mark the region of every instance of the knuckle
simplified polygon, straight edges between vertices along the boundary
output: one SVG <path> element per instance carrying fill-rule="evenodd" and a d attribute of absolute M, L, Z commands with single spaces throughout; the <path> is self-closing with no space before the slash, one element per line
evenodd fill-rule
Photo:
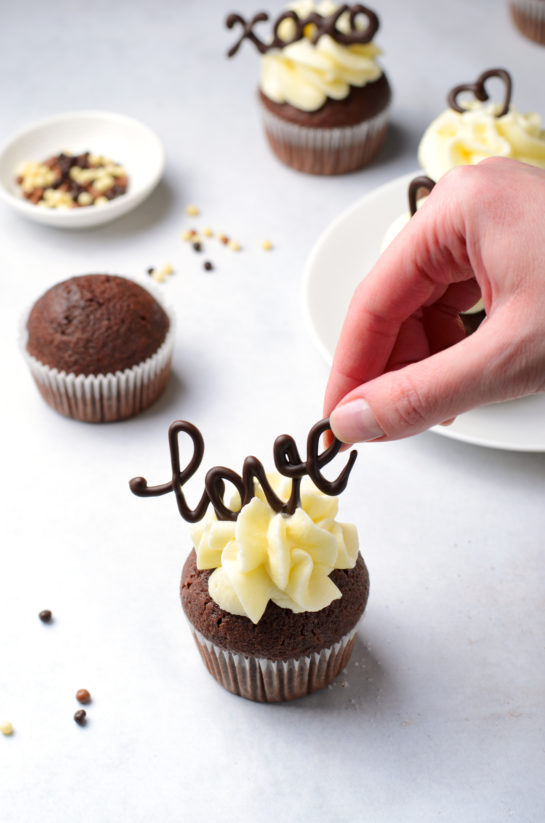
<path fill-rule="evenodd" d="M 394 405 L 395 413 L 397 420 L 397 425 L 401 428 L 415 430 L 424 430 L 430 425 L 428 404 L 424 393 L 415 384 L 409 375 L 400 373 L 396 388 L 396 397 Z"/>

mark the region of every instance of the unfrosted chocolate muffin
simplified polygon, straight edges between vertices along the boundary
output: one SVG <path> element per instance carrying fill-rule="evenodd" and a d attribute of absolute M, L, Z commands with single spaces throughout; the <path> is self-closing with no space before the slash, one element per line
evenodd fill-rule
<path fill-rule="evenodd" d="M 232 614 L 222 609 L 209 595 L 208 584 L 212 569 L 198 570 L 196 563 L 196 554 L 194 549 L 189 555 L 183 568 L 180 591 L 183 609 L 192 626 L 211 642 L 231 652 L 273 660 L 286 660 L 310 655 L 335 644 L 357 624 L 366 606 L 369 593 L 369 573 L 360 553 L 355 565 L 352 569 L 334 569 L 329 576 L 343 595 L 321 611 L 295 613 L 270 601 L 261 619 L 255 625 L 248 617 Z"/>
<path fill-rule="evenodd" d="M 163 391 L 169 376 L 172 350 L 172 322 L 165 310 L 147 290 L 128 278 L 106 274 L 89 274 L 70 278 L 50 288 L 32 307 L 26 323 L 27 338 L 25 348 L 34 378 L 44 399 L 60 412 L 74 418 L 91 422 L 113 421 L 130 417 L 149 406 Z"/>

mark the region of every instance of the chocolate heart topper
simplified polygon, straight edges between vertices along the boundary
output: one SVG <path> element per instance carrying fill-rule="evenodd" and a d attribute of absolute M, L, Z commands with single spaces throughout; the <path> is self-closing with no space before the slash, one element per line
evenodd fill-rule
<path fill-rule="evenodd" d="M 414 178 L 411 181 L 408 188 L 408 197 L 409 209 L 411 217 L 417 212 L 417 202 L 418 196 L 421 190 L 424 189 L 430 193 L 435 185 L 435 181 L 429 177 L 424 175 L 421 175 Z"/>
<path fill-rule="evenodd" d="M 250 40 L 262 55 L 273 49 L 281 49 L 298 41 L 305 37 L 305 29 L 309 24 L 314 27 L 309 41 L 315 45 L 322 36 L 327 35 L 340 44 L 345 45 L 370 43 L 379 28 L 379 20 L 375 12 L 360 4 L 351 5 L 343 4 L 327 17 L 314 12 L 302 18 L 293 10 L 284 11 L 273 24 L 272 40 L 265 42 L 254 33 L 254 27 L 259 23 L 269 21 L 269 15 L 265 12 L 259 12 L 247 21 L 239 14 L 233 13 L 226 18 L 225 25 L 230 29 L 238 24 L 243 28 L 239 39 L 227 53 L 228 57 L 235 56 L 244 39 Z M 291 20 L 294 26 L 294 33 L 290 39 L 282 39 L 279 34 L 280 25 L 287 20 Z M 337 28 L 339 17 L 348 12 L 350 32 L 346 33 Z M 361 30 L 358 25 L 358 17 L 367 17 L 367 26 Z"/>
<path fill-rule="evenodd" d="M 457 101 L 459 94 L 466 92 L 472 92 L 478 101 L 484 102 L 490 99 L 485 87 L 486 81 L 490 78 L 495 77 L 501 79 L 505 85 L 505 95 L 502 108 L 494 115 L 498 118 L 504 116 L 508 112 L 511 100 L 512 92 L 512 80 L 511 76 L 507 70 L 501 68 L 485 70 L 477 79 L 474 83 L 461 84 L 451 89 L 447 97 L 447 101 L 450 108 L 459 113 L 464 113 L 468 110 L 460 106 Z"/>
<path fill-rule="evenodd" d="M 195 508 L 191 509 L 185 498 L 183 486 L 198 470 L 204 455 L 204 441 L 201 433 L 195 425 L 183 420 L 177 420 L 170 425 L 168 436 L 171 460 L 172 480 L 159 485 L 149 487 L 145 477 L 133 477 L 129 483 L 131 491 L 139 497 L 152 497 L 174 492 L 180 514 L 188 522 L 194 523 L 202 519 L 211 503 L 219 520 L 235 521 L 240 511 L 255 495 L 254 485 L 257 480 L 268 503 L 275 512 L 292 515 L 300 504 L 300 488 L 302 476 L 308 475 L 319 490 L 328 495 L 338 495 L 345 489 L 357 455 L 355 449 L 350 453 L 349 458 L 342 471 L 335 480 L 330 481 L 320 472 L 339 452 L 343 444 L 335 438 L 329 446 L 320 453 L 319 446 L 321 435 L 330 430 L 329 419 L 325 418 L 312 426 L 307 439 L 307 458 L 302 462 L 294 439 L 289 435 L 280 435 L 274 442 L 273 452 L 275 465 L 279 473 L 292 480 L 290 498 L 285 502 L 273 490 L 268 480 L 262 463 L 254 456 L 245 457 L 241 475 L 226 467 L 217 466 L 208 470 L 205 477 L 203 493 Z M 193 444 L 193 453 L 187 465 L 181 470 L 178 438 L 180 433 L 188 434 Z M 224 499 L 226 481 L 232 483 L 240 497 L 240 508 L 235 511 L 227 506 Z"/>

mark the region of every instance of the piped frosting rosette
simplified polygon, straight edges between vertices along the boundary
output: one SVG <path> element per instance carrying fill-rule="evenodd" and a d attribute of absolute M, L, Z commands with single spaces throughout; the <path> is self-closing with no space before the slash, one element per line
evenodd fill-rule
<path fill-rule="evenodd" d="M 478 101 L 467 101 L 463 114 L 449 108 L 433 121 L 424 133 L 419 147 L 418 158 L 421 166 L 429 176 L 437 180 L 450 169 L 459 165 L 473 165 L 488 157 L 496 156 L 507 157 L 540 167 L 545 168 L 545 132 L 542 128 L 540 115 L 536 113 L 521 114 L 511 105 L 507 113 L 498 117 L 499 105 L 492 103 L 482 103 Z"/>
<path fill-rule="evenodd" d="M 337 522 L 338 499 L 322 494 L 308 478 L 304 478 L 301 490 L 301 504 L 293 515 L 277 514 L 267 503 L 261 489 L 256 487 L 256 497 L 243 507 L 236 521 L 218 521 L 211 511 L 192 531 L 199 569 L 215 569 L 209 580 L 209 595 L 223 609 L 233 614 L 248 616 L 255 625 L 262 616 L 269 601 L 294 612 L 320 611 L 342 595 L 329 576 L 334 569 L 349 569 L 354 567 L 358 556 L 358 540 L 355 525 Z M 289 496 L 290 481 L 272 474 L 269 479 L 277 494 L 285 499 Z"/>

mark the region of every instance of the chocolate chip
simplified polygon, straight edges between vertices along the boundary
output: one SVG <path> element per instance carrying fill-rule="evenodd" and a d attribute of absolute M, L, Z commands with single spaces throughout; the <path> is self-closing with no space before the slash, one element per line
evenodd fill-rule
<path fill-rule="evenodd" d="M 51 622 L 52 618 L 52 613 L 50 610 L 46 609 L 47 610 L 42 610 L 39 614 L 39 618 L 42 622 L 47 623 Z"/>
<path fill-rule="evenodd" d="M 203 266 L 205 270 L 210 271 L 214 269 L 213 265 L 211 261 L 208 260 L 204 262 Z"/>
<path fill-rule="evenodd" d="M 79 725 L 82 726 L 86 724 L 86 720 L 87 716 L 86 712 L 84 709 L 80 709 L 75 712 L 74 717 L 75 722 Z"/>
<path fill-rule="evenodd" d="M 154 273 L 155 269 L 154 267 L 150 267 L 146 269 L 147 274 L 151 276 Z"/>
<path fill-rule="evenodd" d="M 201 243 L 197 241 L 192 244 L 195 251 L 198 252 L 202 251 L 202 245 Z"/>

